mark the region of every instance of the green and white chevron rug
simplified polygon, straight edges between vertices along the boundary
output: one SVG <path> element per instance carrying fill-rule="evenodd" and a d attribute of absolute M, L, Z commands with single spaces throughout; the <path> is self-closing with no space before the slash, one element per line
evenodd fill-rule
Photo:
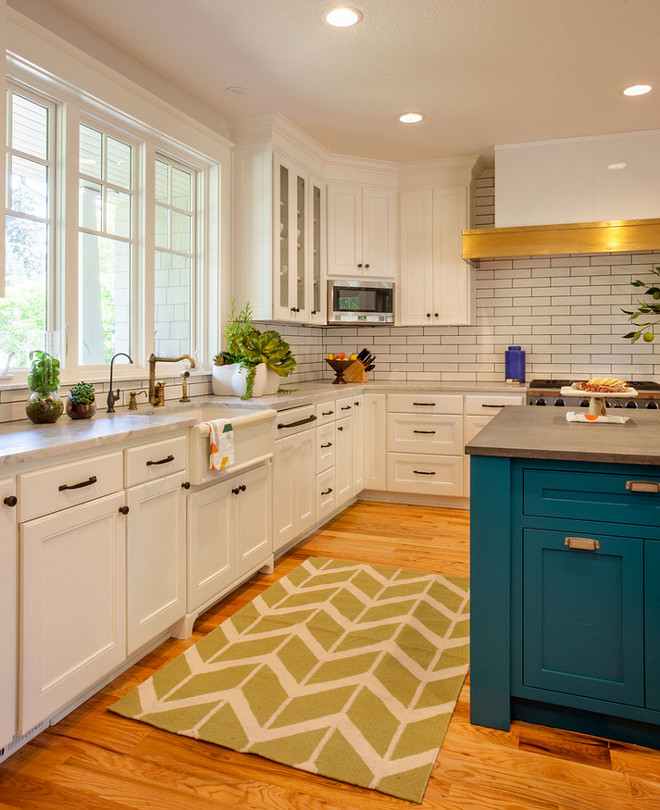
<path fill-rule="evenodd" d="M 420 803 L 468 669 L 469 595 L 467 579 L 311 557 L 111 707 L 114 712 L 187 736 L 259 755 L 280 763 Z"/>

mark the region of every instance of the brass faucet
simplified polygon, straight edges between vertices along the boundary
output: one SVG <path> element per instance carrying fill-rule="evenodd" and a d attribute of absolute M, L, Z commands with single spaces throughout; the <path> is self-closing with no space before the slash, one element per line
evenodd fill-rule
<path fill-rule="evenodd" d="M 153 352 L 148 356 L 149 374 L 149 404 L 157 407 L 165 405 L 164 382 L 159 384 L 158 389 L 160 390 L 156 391 L 156 379 L 155 368 L 157 362 L 179 362 L 184 359 L 189 360 L 191 369 L 195 367 L 195 361 L 193 357 L 186 354 L 176 358 L 158 357 Z"/>

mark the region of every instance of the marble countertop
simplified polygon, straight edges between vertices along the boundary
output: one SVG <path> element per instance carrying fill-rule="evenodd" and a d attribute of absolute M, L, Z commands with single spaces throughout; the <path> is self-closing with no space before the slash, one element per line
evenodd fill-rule
<path fill-rule="evenodd" d="M 565 409 L 520 407 L 506 407 L 466 445 L 466 452 L 471 455 L 523 458 L 530 458 L 652 465 L 660 465 L 660 413 L 656 411 L 635 410 L 624 425 L 580 422 L 566 422 Z"/>
<path fill-rule="evenodd" d="M 412 384 L 408 382 L 387 382 L 351 383 L 336 385 L 331 382 L 307 382 L 284 386 L 284 391 L 275 395 L 246 400 L 231 396 L 209 396 L 199 397 L 184 405 L 177 402 L 158 408 L 140 404 L 138 411 L 119 410 L 113 415 L 99 411 L 91 420 L 72 420 L 63 415 L 54 425 L 35 425 L 27 420 L 0 424 L 0 469 L 8 470 L 11 465 L 51 459 L 61 454 L 64 447 L 74 452 L 83 451 L 121 441 L 144 438 L 148 440 L 177 427 L 187 427 L 197 422 L 198 416 L 195 412 L 198 408 L 208 406 L 250 410 L 271 408 L 279 411 L 303 405 L 316 403 L 362 391 L 382 393 L 394 392 L 491 393 L 524 393 L 525 387 L 500 384 L 452 383 L 428 382 Z"/>

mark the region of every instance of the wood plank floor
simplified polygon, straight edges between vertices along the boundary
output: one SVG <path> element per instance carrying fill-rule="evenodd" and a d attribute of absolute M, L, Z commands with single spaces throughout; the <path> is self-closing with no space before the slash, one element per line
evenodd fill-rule
<path fill-rule="evenodd" d="M 289 768 L 261 759 L 164 732 L 104 711 L 109 705 L 310 555 L 314 555 L 404 567 L 462 576 L 468 575 L 468 513 L 464 511 L 359 502 L 280 560 L 273 575 L 256 577 L 198 620 L 192 641 L 168 641 L 55 726 L 46 731 L 0 766 L 0 810 L 19 808 L 26 810 L 214 810 L 236 808 L 243 810 L 327 810 L 390 809 L 416 805 Z M 466 683 L 429 783 L 422 808 L 450 810 L 660 810 L 660 752 L 578 734 L 516 722 L 509 733 L 469 725 L 469 687 Z"/>

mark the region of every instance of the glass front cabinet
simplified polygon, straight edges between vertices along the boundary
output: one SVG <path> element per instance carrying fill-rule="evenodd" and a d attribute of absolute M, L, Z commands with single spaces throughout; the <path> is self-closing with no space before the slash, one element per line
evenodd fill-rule
<path fill-rule="evenodd" d="M 325 268 L 323 258 L 325 254 L 324 236 L 325 208 L 323 183 L 285 157 L 276 153 L 274 157 L 273 178 L 274 274 L 273 278 L 274 300 L 274 316 L 276 320 L 313 324 L 324 324 L 326 320 L 324 285 Z"/>

